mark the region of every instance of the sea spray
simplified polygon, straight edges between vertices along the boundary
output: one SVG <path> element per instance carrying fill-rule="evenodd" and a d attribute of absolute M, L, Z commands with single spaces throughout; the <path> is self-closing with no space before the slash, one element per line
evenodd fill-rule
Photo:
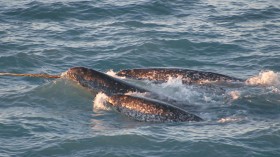
<path fill-rule="evenodd" d="M 153 84 L 153 83 L 149 81 L 145 81 L 151 86 L 151 90 L 155 92 L 155 93 L 159 93 L 159 95 L 164 95 L 162 96 L 170 97 L 170 96 L 174 99 L 178 101 L 185 101 L 189 103 L 189 102 L 192 97 L 196 97 L 195 95 L 199 94 L 198 93 L 194 91 L 193 93 L 191 90 L 192 86 L 187 86 L 183 85 L 181 77 L 176 78 L 170 77 L 169 77 L 168 81 L 164 83 L 160 84 Z"/>
<path fill-rule="evenodd" d="M 279 73 L 272 71 L 268 70 L 270 71 L 261 71 L 259 74 L 259 75 L 248 78 L 245 82 L 247 85 L 265 85 L 269 86 L 274 85 L 278 85 L 280 84 L 279 77 L 280 79 L 279 74 Z"/>
<path fill-rule="evenodd" d="M 279 73 L 269 70 L 267 71 L 261 71 L 258 75 L 250 77 L 245 81 L 245 85 L 249 85 L 248 86 L 244 86 L 240 88 L 228 91 L 227 94 L 229 100 L 230 98 L 230 102 L 234 100 L 240 99 L 240 97 L 247 97 L 250 95 L 254 95 L 255 93 L 256 92 L 260 90 L 264 91 L 269 90 L 269 92 L 275 93 L 279 93 L 280 77 Z M 246 91 L 253 88 L 249 86 L 259 86 L 257 89 L 257 87 L 249 93 L 244 91 Z"/>
<path fill-rule="evenodd" d="M 243 120 L 244 120 L 248 119 L 245 117 L 238 116 L 240 117 L 236 116 L 238 117 L 232 116 L 229 117 L 221 118 L 216 122 L 220 123 L 224 123 L 239 122 Z"/>
<path fill-rule="evenodd" d="M 110 108 L 106 105 L 108 98 L 109 97 L 105 94 L 101 92 L 99 92 L 96 96 L 93 102 L 93 110 L 110 110 Z"/>
<path fill-rule="evenodd" d="M 151 84 L 151 87 L 153 91 L 162 95 L 168 96 L 180 102 L 183 102 L 187 104 L 196 105 L 196 104 L 205 105 L 205 103 L 215 103 L 220 100 L 224 99 L 224 93 L 225 91 L 217 86 L 208 85 L 199 85 L 193 84 L 195 85 L 189 85 L 183 84 L 181 77 L 173 78 L 174 77 L 169 77 L 168 81 L 164 83 L 160 84 Z"/>
<path fill-rule="evenodd" d="M 111 68 L 110 70 L 106 72 L 106 74 L 116 78 L 123 79 L 127 78 L 123 76 L 124 77 L 120 76 L 118 76 L 117 77 L 116 72 L 114 72 Z"/>
<path fill-rule="evenodd" d="M 228 95 L 232 98 L 230 99 L 235 100 L 239 98 L 241 94 L 240 91 L 235 90 L 233 91 L 228 92 Z"/>

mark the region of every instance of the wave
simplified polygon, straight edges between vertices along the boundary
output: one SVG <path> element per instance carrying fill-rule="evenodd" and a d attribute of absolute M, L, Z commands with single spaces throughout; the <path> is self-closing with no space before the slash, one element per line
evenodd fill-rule
<path fill-rule="evenodd" d="M 229 9 L 229 13 L 226 15 L 222 14 L 222 15 L 217 14 L 209 16 L 211 20 L 218 21 L 238 22 L 251 21 L 261 20 L 268 19 L 274 19 L 278 17 L 279 8 L 272 6 L 268 6 L 261 8 L 257 9 L 253 8 L 243 9 L 239 9 L 238 12 L 231 12 Z M 220 13 L 222 13 L 221 11 Z"/>
<path fill-rule="evenodd" d="M 9 9 L 4 11 L 4 14 L 10 16 L 17 16 L 32 20 L 37 19 L 42 19 L 58 21 L 63 19 L 72 18 L 83 20 L 104 19 L 104 18 L 120 16 L 134 17 L 136 16 L 145 17 L 145 15 L 169 15 L 173 13 L 174 9 L 166 3 L 156 2 L 149 3 L 144 1 L 142 2 L 136 1 L 133 3 L 122 3 L 116 2 L 118 3 L 113 2 L 109 3 L 105 2 L 82 1 L 78 2 L 46 2 L 35 1 L 23 4 L 20 6 L 10 6 Z M 137 13 L 137 15 L 134 14 Z"/>

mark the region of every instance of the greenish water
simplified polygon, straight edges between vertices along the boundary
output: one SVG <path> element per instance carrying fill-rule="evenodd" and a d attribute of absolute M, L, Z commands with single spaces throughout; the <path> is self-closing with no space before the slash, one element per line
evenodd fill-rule
<path fill-rule="evenodd" d="M 167 95 L 195 106 L 194 113 L 204 118 L 205 122 L 193 123 L 163 123 L 159 124 L 136 122 L 110 110 L 95 109 L 97 99 L 84 89 L 68 81 L 31 78 L 0 77 L 0 156 L 140 156 L 231 156 L 269 156 L 274 157 L 280 155 L 280 81 L 278 72 L 280 71 L 280 4 L 278 0 L 227 1 L 217 0 L 195 1 L 161 1 L 157 0 L 105 1 L 80 1 L 76 0 L 46 1 L 20 0 L 16 1 L 0 0 L 0 72 L 59 74 L 74 66 L 83 66 L 105 72 L 131 68 L 162 67 L 176 67 L 215 72 L 245 79 L 258 75 L 262 71 L 268 70 L 257 78 L 262 79 L 262 85 L 227 86 L 222 89 L 210 89 L 183 85 L 177 78 L 166 83 L 156 85 L 149 82 L 132 82 L 159 93 Z M 185 105 L 180 107 L 188 109 Z"/>

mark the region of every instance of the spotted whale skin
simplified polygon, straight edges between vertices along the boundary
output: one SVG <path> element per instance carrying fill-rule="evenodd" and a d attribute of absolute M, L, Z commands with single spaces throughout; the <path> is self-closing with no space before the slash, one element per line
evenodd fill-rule
<path fill-rule="evenodd" d="M 202 121 L 202 118 L 199 117 L 184 110 L 170 104 L 153 99 L 128 95 L 126 93 L 134 92 L 141 93 L 150 93 L 151 98 L 157 94 L 152 92 L 148 90 L 134 85 L 96 70 L 91 69 L 83 67 L 75 67 L 69 69 L 61 75 L 62 77 L 73 81 L 86 88 L 90 90 L 105 93 L 108 97 L 108 104 L 114 109 L 118 112 L 131 118 L 138 121 L 153 122 L 173 122 L 196 121 Z"/>
<path fill-rule="evenodd" d="M 142 80 L 144 79 L 154 81 L 158 83 L 167 82 L 170 77 L 173 78 L 181 78 L 183 83 L 186 84 L 198 83 L 198 84 L 206 82 L 244 82 L 244 80 L 242 79 L 229 76 L 221 74 L 210 72 L 199 71 L 186 69 L 174 68 L 140 68 L 138 69 L 128 69 L 122 70 L 116 73 L 117 77 L 118 76 L 134 79 Z"/>
<path fill-rule="evenodd" d="M 149 90 L 134 85 L 126 82 L 103 73 L 96 70 L 91 69 L 83 67 L 73 67 L 68 70 L 62 74 L 62 77 L 66 78 L 78 83 L 80 85 L 91 90 L 104 93 L 107 95 L 124 94 L 130 92 L 141 92 L 139 93 L 150 92 Z"/>
<path fill-rule="evenodd" d="M 112 108 L 121 113 L 127 116 L 139 121 L 150 122 L 175 122 L 196 121 L 202 121 L 203 119 L 199 117 L 180 108 L 174 106 L 170 104 L 155 100 L 146 98 L 128 95 L 116 95 L 109 97 L 108 101 Z"/>

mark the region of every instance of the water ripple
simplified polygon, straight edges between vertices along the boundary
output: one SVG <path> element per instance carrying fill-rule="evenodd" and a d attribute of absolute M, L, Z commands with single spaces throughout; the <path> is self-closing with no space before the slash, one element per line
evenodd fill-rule
<path fill-rule="evenodd" d="M 276 74 L 280 71 L 279 60 L 279 16 L 280 8 L 278 0 L 232 1 L 214 0 L 198 1 L 190 0 L 186 2 L 182 0 L 168 1 L 153 0 L 107 1 L 54 0 L 46 1 L 18 0 L 20 1 L 0 1 L 0 72 L 37 73 L 59 74 L 74 66 L 83 66 L 103 71 L 143 67 L 174 67 L 216 72 L 246 79 L 256 76 L 263 70 L 269 70 Z M 279 87 L 277 83 L 262 86 L 244 85 L 213 85 L 212 87 L 186 86 L 176 82 L 158 85 L 148 82 L 134 81 L 130 82 L 194 105 L 196 109 L 180 106 L 188 110 L 192 110 L 206 120 L 201 123 L 168 123 L 160 124 L 136 122 L 112 111 L 97 111 L 92 109 L 94 95 L 70 81 L 23 78 L 0 77 L 0 156 L 279 156 Z M 236 94 L 237 98 L 232 99 L 230 93 Z"/>

